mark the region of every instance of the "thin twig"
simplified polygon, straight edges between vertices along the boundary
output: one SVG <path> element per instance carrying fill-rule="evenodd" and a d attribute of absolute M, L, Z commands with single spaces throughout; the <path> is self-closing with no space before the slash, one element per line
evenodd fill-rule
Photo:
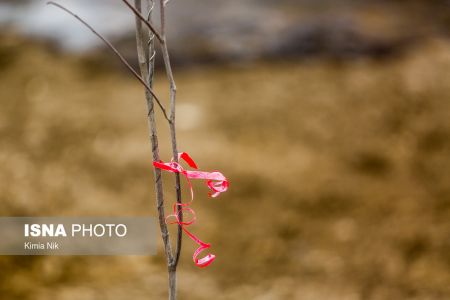
<path fill-rule="evenodd" d="M 176 97 L 176 86 L 171 66 L 167 45 L 165 33 L 165 5 L 162 0 L 160 1 L 161 16 L 161 35 L 159 38 L 164 62 L 167 75 L 170 85 L 170 120 L 169 124 L 170 130 L 172 148 L 173 160 L 178 163 L 178 154 L 176 134 L 175 119 Z M 182 236 L 183 232 L 182 227 L 179 223 L 177 233 L 177 240 L 175 254 L 175 258 L 170 267 L 176 270 L 180 258 L 182 243 Z M 182 203 L 181 192 L 181 185 L 179 173 L 175 173 L 176 202 L 180 204 Z M 138 19 L 143 20 L 144 18 L 140 12 L 133 7 L 132 10 Z M 177 212 L 180 220 L 182 223 L 183 217 L 181 210 L 182 206 L 177 204 Z M 152 33 L 153 30 L 149 22 L 144 22 Z M 125 2 L 127 0 L 121 0 Z"/>
<path fill-rule="evenodd" d="M 154 167 L 157 206 L 160 226 L 167 262 L 169 279 L 169 300 L 176 300 L 177 296 L 176 269 L 178 258 L 174 258 L 168 230 L 165 218 L 163 192 L 161 170 Z M 135 5 L 136 9 L 132 10 L 136 15 L 136 33 L 138 53 L 142 76 L 148 80 L 151 85 L 154 66 L 154 35 L 156 35 L 151 29 L 147 32 L 144 32 L 142 25 L 143 24 L 141 16 L 142 8 L 141 0 L 135 0 Z M 149 106 L 149 124 L 151 135 L 153 158 L 154 162 L 159 160 L 158 136 L 157 138 L 155 115 L 153 109 L 153 102 L 150 94 L 146 93 L 147 102 Z M 152 10 L 154 6 L 153 0 L 146 0 L 149 7 L 148 19 L 150 19 Z M 145 43 L 144 39 L 147 35 L 150 38 L 149 43 Z M 179 231 L 178 236 L 180 240 L 181 233 Z M 169 125 L 173 124 L 170 120 Z M 149 23 L 143 22 L 148 25 Z"/>
<path fill-rule="evenodd" d="M 151 23 L 132 5 L 126 0 L 122 0 L 133 12 L 133 13 L 145 23 L 153 34 L 156 36 L 159 41 L 162 41 L 162 38 L 160 34 Z"/>
<path fill-rule="evenodd" d="M 128 69 L 139 81 L 142 85 L 143 84 L 148 91 L 153 97 L 161 109 L 164 116 L 169 123 L 172 121 L 168 117 L 166 111 L 164 107 L 161 103 L 158 98 L 150 87 L 143 79 L 131 66 L 115 47 L 104 37 L 96 31 L 96 30 L 80 17 L 67 8 L 59 4 L 52 1 L 48 1 L 46 5 L 52 5 L 62 10 L 71 15 L 79 21 L 85 26 L 89 29 L 107 45 L 115 54 Z"/>
<path fill-rule="evenodd" d="M 160 1 L 161 13 L 161 33 L 158 33 L 150 22 L 145 19 L 141 12 L 141 0 L 135 0 L 135 7 L 131 6 L 126 0 L 122 0 L 132 11 L 136 17 L 136 22 L 138 33 L 138 44 L 142 44 L 142 22 L 148 27 L 149 31 L 155 35 L 158 39 L 161 47 L 167 75 L 170 83 L 170 112 L 171 110 L 169 125 L 170 129 L 173 158 L 174 161 L 178 161 L 178 154 L 176 138 L 175 121 L 176 87 L 171 67 L 170 62 L 165 35 L 165 20 L 164 0 Z M 175 258 L 171 250 L 170 240 L 165 222 L 162 221 L 161 216 L 164 216 L 164 210 L 163 203 L 158 201 L 158 206 L 161 231 L 163 236 L 163 240 L 166 251 L 166 256 L 168 261 L 169 279 L 169 300 L 175 300 L 177 296 L 176 285 L 176 272 L 180 256 L 182 244 L 182 236 L 183 232 L 181 224 L 178 225 Z M 181 186 L 179 173 L 175 173 L 175 184 L 177 203 L 182 204 L 181 193 Z M 181 205 L 177 205 L 177 211 L 180 222 L 182 222 Z M 148 0 L 150 5 L 153 9 L 153 0 Z M 140 49 L 141 54 L 148 51 Z"/>
<path fill-rule="evenodd" d="M 178 155 L 175 131 L 175 107 L 176 87 L 172 72 L 165 36 L 165 13 L 164 8 L 168 1 L 166 0 L 161 0 L 160 4 L 161 8 L 161 33 L 158 32 L 151 23 L 151 14 L 154 7 L 154 0 L 146 0 L 148 7 L 148 15 L 146 19 L 142 15 L 142 4 L 141 0 L 135 0 L 135 7 L 130 4 L 127 0 L 121 0 L 136 14 L 136 34 L 138 58 L 141 75 L 136 72 L 114 46 L 85 21 L 67 8 L 59 4 L 52 1 L 46 3 L 52 5 L 64 11 L 74 17 L 89 29 L 109 47 L 119 58 L 122 62 L 131 72 L 146 88 L 146 97 L 148 109 L 148 118 L 152 148 L 153 161 L 160 161 L 159 148 L 153 99 L 157 102 L 169 124 L 170 129 L 173 157 L 175 161 L 178 161 Z M 162 183 L 161 170 L 154 167 L 156 200 L 160 226 L 166 256 L 169 275 L 169 300 L 176 300 L 177 295 L 176 280 L 176 271 L 181 251 L 182 233 L 182 228 L 180 224 L 178 227 L 176 253 L 174 258 L 170 241 L 169 233 L 165 219 L 163 186 Z M 155 36 L 160 42 L 167 75 L 170 82 L 170 118 L 167 116 L 166 111 L 153 91 L 152 88 L 154 68 L 155 50 L 154 40 Z M 181 198 L 180 175 L 176 173 L 176 183 L 177 203 L 181 203 Z M 182 221 L 181 206 L 178 206 L 179 219 Z M 142 22 L 148 27 L 149 31 L 144 31 Z M 149 38 L 148 43 L 144 39 Z"/>
<path fill-rule="evenodd" d="M 176 90 L 177 90 L 171 66 L 170 58 L 167 45 L 165 25 L 165 0 L 160 0 L 160 17 L 162 42 L 161 43 L 161 49 L 166 71 L 170 86 L 170 119 L 171 121 L 169 125 L 171 138 L 173 160 L 178 163 L 178 154 L 175 122 L 176 100 Z M 179 173 L 175 173 L 175 178 L 176 200 L 179 205 L 177 205 L 177 213 L 181 222 L 183 217 L 181 209 L 182 205 L 180 175 Z M 182 242 L 182 227 L 179 223 L 177 234 L 177 241 L 175 253 L 175 260 L 173 264 L 173 269 L 176 270 L 180 257 Z"/>
<path fill-rule="evenodd" d="M 172 262 L 173 257 L 167 225 L 165 221 L 164 200 L 161 170 L 154 167 L 156 199 L 160 228 L 168 265 Z M 148 52 L 149 46 L 144 39 L 148 36 L 143 29 L 141 20 L 136 17 L 136 31 L 137 49 L 140 68 L 142 76 L 147 79 L 148 83 L 151 84 L 153 79 L 149 72 L 151 63 L 148 59 L 149 51 Z M 155 116 L 154 112 L 152 95 L 147 92 L 146 96 L 149 113 L 148 116 L 150 135 L 152 146 L 153 161 L 160 161 L 159 152 L 158 139 Z M 141 11 L 142 9 L 141 0 L 135 0 L 136 10 Z"/>

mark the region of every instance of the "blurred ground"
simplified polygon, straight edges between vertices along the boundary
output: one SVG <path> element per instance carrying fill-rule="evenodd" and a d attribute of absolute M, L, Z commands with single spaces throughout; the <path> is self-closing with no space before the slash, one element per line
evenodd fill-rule
<path fill-rule="evenodd" d="M 328 59 L 248 64 L 184 69 L 175 74 L 179 91 L 178 122 L 179 149 L 190 153 L 202 169 L 219 169 L 231 180 L 230 191 L 216 199 L 208 199 L 206 187 L 197 182 L 195 207 L 199 219 L 194 231 L 211 244 L 218 258 L 210 268 L 198 270 L 190 261 L 195 246 L 185 238 L 179 278 L 180 299 L 450 299 L 450 101 L 450 45 L 447 40 L 431 39 L 410 49 L 403 55 L 381 60 L 362 58 L 347 61 Z M 0 215 L 155 215 L 151 163 L 143 90 L 126 72 L 88 57 L 65 54 L 11 35 L 2 35 L 0 46 Z M 166 272 L 160 250 L 157 257 L 0 257 L 0 298 L 32 300 L 164 299 L 166 291 Z M 166 127 L 160 124 L 163 159 L 170 159 Z M 166 83 L 157 80 L 156 91 L 165 96 Z M 166 176 L 166 187 L 171 194 L 171 176 Z"/>

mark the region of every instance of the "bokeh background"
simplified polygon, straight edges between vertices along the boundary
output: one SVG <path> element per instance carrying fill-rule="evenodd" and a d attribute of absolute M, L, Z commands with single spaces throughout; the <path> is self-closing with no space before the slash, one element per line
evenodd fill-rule
<path fill-rule="evenodd" d="M 190 258 L 196 246 L 185 237 L 178 274 L 180 299 L 300 299 L 305 300 L 450 299 L 450 2 L 446 0 L 410 1 L 240 0 L 171 0 L 169 7 L 169 36 L 178 90 L 178 133 L 180 150 L 189 152 L 203 170 L 221 170 L 232 182 L 228 192 L 215 199 L 208 199 L 205 185 L 195 182 L 197 223 L 191 227 L 200 238 L 212 243 L 217 259 L 208 269 L 196 269 Z M 42 1 L 1 1 L 0 6 L 0 208 L 1 216 L 156 216 L 150 151 L 143 89 L 89 31 L 71 18 Z M 166 299 L 167 276 L 160 237 L 158 255 L 153 257 L 6 257 L 0 257 L 0 299 L 34 300 Z M 136 65 L 133 16 L 120 1 L 102 0 L 62 1 L 112 40 L 126 57 Z M 167 125 L 160 123 L 161 156 L 167 161 L 170 157 Z M 167 84 L 163 70 L 158 67 L 155 90 L 167 102 Z M 167 210 L 173 200 L 173 177 L 165 173 Z"/>

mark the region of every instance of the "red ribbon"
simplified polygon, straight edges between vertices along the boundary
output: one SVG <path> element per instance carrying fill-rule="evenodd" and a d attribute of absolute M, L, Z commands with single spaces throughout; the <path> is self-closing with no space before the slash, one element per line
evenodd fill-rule
<path fill-rule="evenodd" d="M 215 259 L 215 254 L 208 254 L 202 258 L 199 259 L 198 257 L 202 251 L 211 247 L 211 245 L 202 241 L 185 228 L 196 221 L 195 211 L 190 206 L 194 199 L 194 194 L 192 185 L 189 179 L 203 179 L 208 181 L 206 183 L 210 190 L 209 196 L 216 197 L 221 193 L 226 191 L 229 185 L 229 183 L 223 174 L 217 171 L 209 172 L 185 170 L 180 164 L 172 160 L 171 162 L 165 163 L 161 161 L 157 162 L 153 162 L 154 167 L 170 172 L 183 174 L 188 182 L 191 194 L 191 201 L 184 203 L 175 203 L 173 207 L 173 213 L 166 217 L 166 222 L 169 224 L 179 224 L 183 230 L 199 247 L 193 254 L 193 262 L 199 267 L 205 267 L 212 263 Z M 199 169 L 193 160 L 186 152 L 178 153 L 178 160 L 183 160 L 191 167 L 195 169 Z M 192 215 L 191 219 L 187 221 L 181 221 L 179 216 L 184 213 L 188 213 Z M 175 217 L 175 221 L 168 222 L 167 221 L 171 217 Z M 176 210 L 180 207 L 179 211 Z"/>

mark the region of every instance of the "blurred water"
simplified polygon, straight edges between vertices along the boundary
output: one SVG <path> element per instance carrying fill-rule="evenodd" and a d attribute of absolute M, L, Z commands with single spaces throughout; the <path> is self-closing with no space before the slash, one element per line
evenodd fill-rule
<path fill-rule="evenodd" d="M 191 49 L 186 44 L 186 40 L 196 39 L 207 40 L 218 53 L 224 56 L 232 56 L 236 53 L 240 56 L 247 56 L 253 53 L 265 43 L 266 35 L 275 36 L 274 32 L 284 25 L 288 24 L 284 13 L 279 10 L 281 3 L 289 3 L 289 1 L 280 1 L 275 5 L 270 1 L 245 1 L 231 0 L 227 1 L 213 0 L 206 1 L 196 0 L 172 1 L 167 11 L 168 15 L 168 33 L 173 48 Z M 0 3 L 0 27 L 18 31 L 34 38 L 54 40 L 65 49 L 79 51 L 86 50 L 102 43 L 85 28 L 66 14 L 54 7 L 48 6 L 42 1 L 6 2 Z M 132 31 L 134 27 L 134 19 L 132 14 L 121 1 L 97 0 L 81 0 L 77 1 L 61 0 L 56 2 L 64 5 L 83 18 L 98 31 L 109 38 L 118 39 L 122 37 L 132 36 Z M 157 18 L 158 9 L 155 10 Z M 212 48 L 208 45 L 204 48 Z M 195 52 L 194 49 L 187 52 Z"/>
<path fill-rule="evenodd" d="M 65 48 L 73 50 L 84 50 L 97 45 L 100 41 L 85 28 L 66 14 L 54 7 L 46 5 L 46 1 L 33 1 L 27 4 L 19 5 L 8 3 L 0 3 L 0 25 L 12 27 L 28 35 L 39 38 L 45 38 L 55 40 Z M 94 1 L 88 0 L 80 0 L 74 1 L 62 0 L 57 2 L 66 6 L 81 16 L 99 31 L 108 36 L 119 36 L 127 33 L 133 28 L 134 24 L 132 17 L 120 1 L 114 1 L 98 0 Z"/>
<path fill-rule="evenodd" d="M 294 12 L 284 10 L 283 6 L 305 8 L 312 5 L 325 4 L 329 1 L 321 0 L 312 2 L 308 0 L 299 0 L 295 1 L 285 0 L 276 1 L 270 0 L 249 0 L 245 1 L 235 0 L 222 1 L 218 0 L 189 0 L 177 1 L 173 0 L 168 7 L 168 27 L 169 35 L 172 40 L 177 40 L 190 37 L 195 33 L 199 35 L 205 34 L 213 38 L 220 34 L 220 39 L 238 38 L 243 37 L 247 44 L 249 34 L 258 36 L 261 40 L 270 30 L 271 34 L 280 27 L 289 25 L 290 19 L 288 15 Z M 98 39 L 64 13 L 54 8 L 46 5 L 47 0 L 31 1 L 4 1 L 0 2 L 0 26 L 7 24 L 23 33 L 39 38 L 49 38 L 57 41 L 67 49 L 83 50 L 99 44 Z M 116 37 L 129 33 L 134 28 L 134 21 L 131 13 L 120 0 L 113 1 L 107 0 L 81 0 L 75 1 L 61 0 L 56 2 L 63 4 L 82 17 L 100 32 L 107 36 L 112 35 Z M 238 42 L 233 45 L 227 42 L 224 46 L 245 48 L 245 43 Z"/>
<path fill-rule="evenodd" d="M 425 37 L 440 32 L 447 33 L 449 4 L 443 0 L 431 1 L 420 5 L 413 1 L 408 2 L 344 0 L 336 2 L 328 0 L 230 0 L 226 1 L 216 0 L 172 0 L 168 6 L 167 28 L 171 51 L 177 62 L 243 61 L 271 57 L 296 57 L 321 54 L 337 57 L 352 58 L 361 55 L 376 56 L 389 54 L 409 45 L 413 37 Z M 0 2 L 0 29 L 17 31 L 38 39 L 44 38 L 55 41 L 64 48 L 73 51 L 81 51 L 95 47 L 102 42 L 75 20 L 56 8 L 45 5 L 46 0 L 24 1 L 4 1 Z M 63 4 L 82 17 L 101 33 L 111 39 L 122 49 L 134 49 L 133 35 L 134 21 L 133 15 L 120 0 L 58 0 Z"/>

